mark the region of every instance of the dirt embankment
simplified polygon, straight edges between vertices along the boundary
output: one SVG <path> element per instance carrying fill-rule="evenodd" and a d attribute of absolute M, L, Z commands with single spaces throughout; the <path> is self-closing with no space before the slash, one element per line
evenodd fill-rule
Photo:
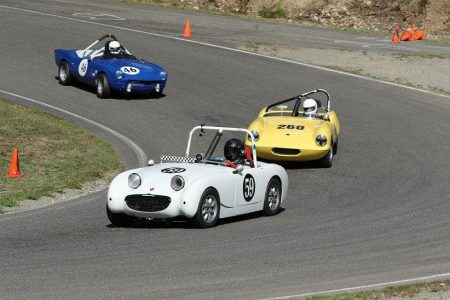
<path fill-rule="evenodd" d="M 450 39 L 450 0 L 444 0 L 324 0 L 133 0 L 141 3 L 156 2 L 165 6 L 187 7 L 193 9 L 235 13 L 270 18 L 284 19 L 289 22 L 295 23 L 347 28 L 385 32 L 392 32 L 397 25 L 402 30 L 407 28 L 414 23 L 421 29 L 425 30 L 428 39 L 440 39 L 445 38 Z"/>

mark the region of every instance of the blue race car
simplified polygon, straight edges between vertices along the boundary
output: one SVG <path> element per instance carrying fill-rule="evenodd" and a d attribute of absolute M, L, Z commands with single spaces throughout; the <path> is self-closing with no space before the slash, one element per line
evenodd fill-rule
<path fill-rule="evenodd" d="M 86 48 L 81 50 L 67 49 L 55 49 L 55 61 L 58 67 L 58 80 L 63 85 L 70 85 L 73 81 L 77 81 L 96 87 L 96 93 L 99 98 L 108 98 L 113 90 L 124 94 L 135 93 L 155 94 L 161 96 L 166 84 L 168 74 L 164 69 L 157 65 L 135 57 L 122 45 L 118 42 L 115 36 L 111 34 L 105 34 Z M 103 40 L 107 41 L 99 47 L 93 47 Z"/>

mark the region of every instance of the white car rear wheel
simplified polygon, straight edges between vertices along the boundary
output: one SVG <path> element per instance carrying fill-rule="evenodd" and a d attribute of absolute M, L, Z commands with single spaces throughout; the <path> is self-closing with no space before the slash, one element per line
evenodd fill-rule
<path fill-rule="evenodd" d="M 264 206 L 263 210 L 264 214 L 270 216 L 279 213 L 281 204 L 281 193 L 282 193 L 280 181 L 276 178 L 272 178 L 269 182 L 266 191 L 266 193 L 264 201 Z"/>

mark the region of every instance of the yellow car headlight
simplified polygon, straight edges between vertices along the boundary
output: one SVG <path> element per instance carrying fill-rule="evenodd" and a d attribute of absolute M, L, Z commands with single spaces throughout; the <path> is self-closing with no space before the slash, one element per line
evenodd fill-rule
<path fill-rule="evenodd" d="M 327 137 L 325 135 L 321 134 L 316 137 L 316 143 L 318 146 L 322 146 L 326 145 L 327 141 Z"/>
<path fill-rule="evenodd" d="M 258 131 L 254 130 L 252 131 L 251 131 L 254 137 L 255 142 L 257 142 L 259 139 L 259 135 Z M 249 134 L 248 137 L 248 139 L 251 143 L 251 138 Z"/>

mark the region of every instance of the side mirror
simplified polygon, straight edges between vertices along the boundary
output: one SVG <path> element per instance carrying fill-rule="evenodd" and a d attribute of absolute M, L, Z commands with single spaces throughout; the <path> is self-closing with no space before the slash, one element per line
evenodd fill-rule
<path fill-rule="evenodd" d="M 149 165 L 147 166 L 153 166 L 155 163 L 153 159 L 150 159 L 147 164 Z"/>

